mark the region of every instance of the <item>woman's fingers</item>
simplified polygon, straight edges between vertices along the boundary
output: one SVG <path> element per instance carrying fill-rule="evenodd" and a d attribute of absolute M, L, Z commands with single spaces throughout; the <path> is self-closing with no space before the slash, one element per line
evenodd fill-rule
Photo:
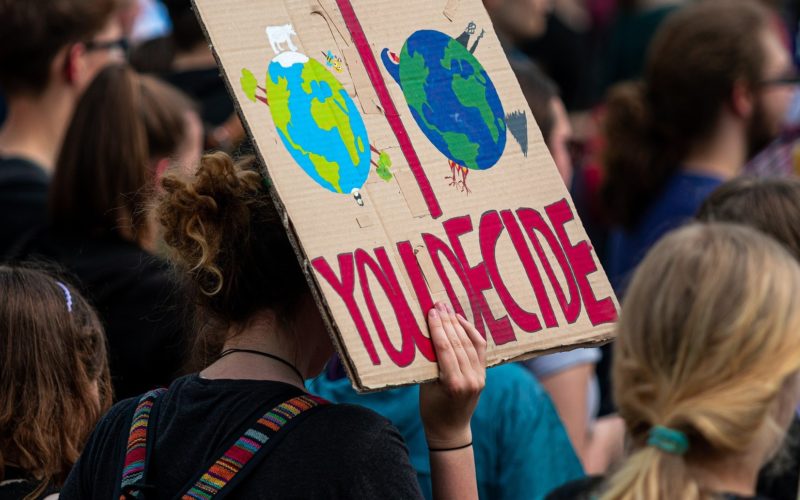
<path fill-rule="evenodd" d="M 445 376 L 449 378 L 460 372 L 459 363 L 448 335 L 445 330 L 444 322 L 447 321 L 446 314 L 442 314 L 437 306 L 429 311 L 428 318 L 428 324 L 432 341 L 437 357 L 440 373 L 440 377 Z"/>
<path fill-rule="evenodd" d="M 471 372 L 471 364 L 466 350 L 471 347 L 471 343 L 461 327 L 453 309 L 449 304 L 438 304 L 439 310 L 443 317 L 444 330 L 447 334 L 459 364 L 460 372 L 465 374 Z"/>
<path fill-rule="evenodd" d="M 437 355 L 440 373 L 438 381 L 425 384 L 420 387 L 420 413 L 429 445 L 436 448 L 448 448 L 463 445 L 471 440 L 470 420 L 476 406 L 485 382 L 485 370 L 481 361 L 485 347 L 479 334 L 475 334 L 480 341 L 476 343 L 471 336 L 471 330 L 464 326 L 451 307 L 437 302 L 435 308 L 428 312 L 428 322 L 432 342 Z"/>
<path fill-rule="evenodd" d="M 474 325 L 459 314 L 457 316 L 459 323 L 466 333 L 474 349 L 476 360 L 475 366 L 485 369 L 485 362 L 487 342 L 474 326 Z"/>

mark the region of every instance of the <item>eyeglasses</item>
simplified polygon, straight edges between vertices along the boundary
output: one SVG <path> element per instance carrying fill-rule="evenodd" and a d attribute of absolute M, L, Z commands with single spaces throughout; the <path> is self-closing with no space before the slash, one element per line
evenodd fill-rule
<path fill-rule="evenodd" d="M 796 73 L 792 73 L 792 74 L 772 79 L 763 80 L 759 82 L 760 85 L 765 86 L 788 85 L 800 85 L 800 74 Z"/>
<path fill-rule="evenodd" d="M 129 47 L 128 41 L 124 38 L 119 38 L 119 39 L 104 41 L 98 41 L 92 40 L 84 43 L 87 52 L 98 51 L 120 50 L 127 55 Z"/>

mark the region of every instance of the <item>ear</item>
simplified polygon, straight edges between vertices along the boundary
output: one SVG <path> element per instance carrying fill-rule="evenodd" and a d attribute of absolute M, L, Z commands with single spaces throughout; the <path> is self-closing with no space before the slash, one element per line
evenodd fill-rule
<path fill-rule="evenodd" d="M 154 161 L 154 172 L 155 176 L 154 181 L 155 181 L 155 185 L 160 187 L 161 181 L 163 177 L 170 165 L 170 159 L 165 157 Z"/>
<path fill-rule="evenodd" d="M 751 85 L 748 84 L 742 80 L 737 80 L 734 84 L 731 97 L 731 109 L 734 115 L 741 118 L 748 118 L 752 115 L 755 104 L 755 95 Z"/>
<path fill-rule="evenodd" d="M 85 70 L 85 66 L 83 56 L 86 52 L 85 46 L 81 43 L 76 43 L 69 46 L 65 49 L 64 59 L 62 63 L 63 73 L 63 77 L 66 82 L 74 86 L 81 84 Z"/>

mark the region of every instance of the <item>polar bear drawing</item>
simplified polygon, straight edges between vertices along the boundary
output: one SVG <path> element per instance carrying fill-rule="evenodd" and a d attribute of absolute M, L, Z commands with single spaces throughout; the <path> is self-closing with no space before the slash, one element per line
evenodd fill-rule
<path fill-rule="evenodd" d="M 266 33 L 269 39 L 273 51 L 277 54 L 288 49 L 281 47 L 285 44 L 291 52 L 295 52 L 299 49 L 293 44 L 291 37 L 297 34 L 291 24 L 284 24 L 286 25 L 272 26 L 266 27 Z"/>

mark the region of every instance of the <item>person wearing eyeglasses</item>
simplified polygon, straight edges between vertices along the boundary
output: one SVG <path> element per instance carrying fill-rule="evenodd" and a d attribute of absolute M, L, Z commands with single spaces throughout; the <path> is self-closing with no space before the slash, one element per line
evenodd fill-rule
<path fill-rule="evenodd" d="M 794 93 L 793 63 L 775 24 L 775 13 L 757 2 L 740 0 L 707 0 L 684 7 L 669 17 L 657 33 L 651 47 L 642 80 L 619 85 L 611 90 L 607 104 L 604 162 L 606 177 L 602 192 L 608 214 L 615 225 L 610 234 L 606 270 L 617 292 L 623 294 L 629 277 L 651 246 L 667 232 L 689 220 L 706 197 L 722 183 L 741 174 L 746 161 L 770 143 L 781 132 L 783 120 Z"/>
<path fill-rule="evenodd" d="M 98 71 L 120 54 L 106 44 L 118 37 L 119 26 L 113 24 L 116 0 L 40 0 L 35 2 L 12 0 L 0 0 L 0 90 L 7 100 L 8 115 L 0 131 L 0 262 L 20 238 L 33 228 L 44 224 L 46 216 L 47 190 L 64 133 L 78 99 Z"/>

